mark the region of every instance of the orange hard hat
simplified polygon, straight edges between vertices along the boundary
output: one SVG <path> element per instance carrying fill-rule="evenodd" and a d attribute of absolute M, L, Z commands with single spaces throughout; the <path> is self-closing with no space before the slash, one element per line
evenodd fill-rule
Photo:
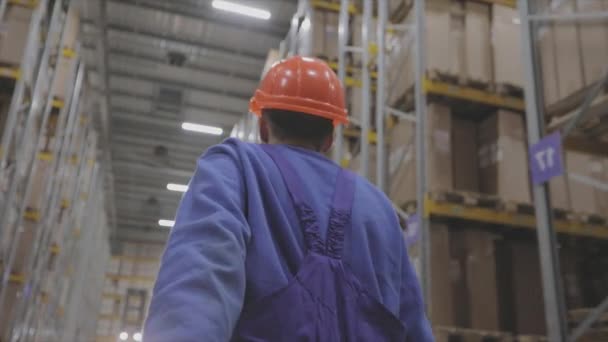
<path fill-rule="evenodd" d="M 343 87 L 336 74 L 324 61 L 314 58 L 296 56 L 275 63 L 265 75 L 250 102 L 249 107 L 250 112 L 260 116 L 263 109 L 276 109 L 303 113 L 322 117 L 333 121 L 334 125 L 348 123 L 347 112 L 345 104 Z"/>

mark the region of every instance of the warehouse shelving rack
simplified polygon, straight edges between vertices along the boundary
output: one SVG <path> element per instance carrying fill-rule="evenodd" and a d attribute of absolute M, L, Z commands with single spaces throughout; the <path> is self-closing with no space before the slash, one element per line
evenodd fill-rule
<path fill-rule="evenodd" d="M 98 147 L 92 118 L 86 115 L 82 99 L 86 96 L 84 70 L 78 47 L 74 50 L 65 47 L 67 14 L 71 7 L 70 1 L 55 1 L 51 13 L 47 13 L 48 1 L 12 1 L 0 2 L 0 23 L 8 6 L 25 6 L 33 11 L 22 62 L 18 67 L 0 67 L 0 77 L 13 93 L 3 136 L 0 175 L 9 186 L 0 203 L 2 212 L 0 231 L 4 232 L 2 280 L 0 288 L 0 308 L 5 303 L 9 284 L 19 286 L 21 295 L 16 296 L 9 318 L 6 311 L 0 313 L 2 320 L 10 323 L 6 338 L 11 341 L 45 341 L 88 340 L 93 336 L 96 322 L 96 309 L 101 299 L 104 272 L 109 253 L 102 180 L 96 158 Z M 24 224 L 34 231 L 34 237 L 23 272 L 14 273 L 12 267 Z M 40 170 L 42 162 L 51 168 L 46 172 L 41 195 L 43 199 L 39 207 L 29 208 L 34 176 Z M 66 85 L 66 98 L 56 98 L 55 80 L 61 62 L 69 63 Z M 51 117 L 57 121 L 49 150 L 41 149 L 41 143 Z"/>
<path fill-rule="evenodd" d="M 383 131 L 388 116 L 393 115 L 416 122 L 417 188 L 416 210 L 421 214 L 421 262 L 420 275 L 426 306 L 430 310 L 430 293 L 431 281 L 429 264 L 431 253 L 429 238 L 429 221 L 436 219 L 454 218 L 474 222 L 478 222 L 525 230 L 536 230 L 539 240 L 549 341 L 567 341 L 566 320 L 555 249 L 555 233 L 606 240 L 608 236 L 608 225 L 604 222 L 587 222 L 567 217 L 553 220 L 553 212 L 550 208 L 545 187 L 534 189 L 536 211 L 531 213 L 512 212 L 490 208 L 474 207 L 462 204 L 441 202 L 429 196 L 426 180 L 425 146 L 424 133 L 426 129 L 426 98 L 438 96 L 454 101 L 461 101 L 491 108 L 503 108 L 522 113 L 527 113 L 528 141 L 531 145 L 539 140 L 543 125 L 539 124 L 542 112 L 538 110 L 538 64 L 532 51 L 530 32 L 534 20 L 606 20 L 608 13 L 598 13 L 582 15 L 554 16 L 528 15 L 528 4 L 533 1 L 499 0 L 477 0 L 481 2 L 493 3 L 520 9 L 522 21 L 524 61 L 526 76 L 525 100 L 521 97 L 430 79 L 425 72 L 425 0 L 413 0 L 413 21 L 400 29 L 406 29 L 414 35 L 413 43 L 415 79 L 414 87 L 409 94 L 409 103 L 395 113 L 388 107 L 377 106 L 377 131 L 371 130 L 369 126 L 369 112 L 363 114 L 360 123 L 367 122 L 357 130 L 339 127 L 336 138 L 335 161 L 344 164 L 343 137 L 360 137 L 363 165 L 367 165 L 369 144 L 375 144 L 378 149 L 377 183 L 381 189 L 385 189 L 385 174 L 386 158 L 383 149 L 387 141 Z M 372 2 L 363 0 L 363 12 L 347 0 L 336 2 L 309 0 L 301 0 L 288 35 L 281 45 L 280 57 L 298 54 L 309 55 L 310 51 L 302 50 L 298 45 L 298 30 L 304 18 L 313 16 L 315 10 L 340 12 L 338 63 L 329 62 L 346 86 L 369 87 L 368 74 L 358 81 L 347 76 L 357 70 L 353 66 L 347 65 L 345 53 L 354 51 L 364 55 L 363 59 L 369 62 L 370 49 L 347 46 L 349 25 L 348 17 L 352 15 L 363 15 L 363 45 L 368 47 L 370 43 L 365 36 L 371 25 Z M 377 45 L 376 52 L 377 72 L 372 76 L 377 82 L 377 103 L 385 103 L 382 91 L 385 82 L 384 49 Z M 570 340 L 574 340 L 581 335 L 602 312 L 608 310 L 608 299 L 605 299 L 573 333 Z M 380 41 L 383 34 L 392 31 L 385 15 L 386 1 L 378 0 L 378 17 L 377 36 Z M 563 143 L 567 146 L 602 152 L 605 142 L 582 142 L 576 139 L 569 139 Z M 255 122 L 249 122 L 246 132 L 255 132 Z M 364 96 L 369 102 L 369 88 L 364 90 Z M 406 220 L 408 215 L 402 210 L 397 210 Z M 580 110 L 577 117 L 584 116 L 584 110 Z M 601 87 L 599 85 L 593 89 L 597 93 Z M 366 175 L 367 171 L 364 166 L 361 174 Z M 411 109 L 415 114 L 415 121 L 412 117 Z M 577 123 L 576 117 L 570 122 Z M 589 102 L 594 99 L 589 95 Z M 582 108 L 588 107 L 588 102 Z"/>

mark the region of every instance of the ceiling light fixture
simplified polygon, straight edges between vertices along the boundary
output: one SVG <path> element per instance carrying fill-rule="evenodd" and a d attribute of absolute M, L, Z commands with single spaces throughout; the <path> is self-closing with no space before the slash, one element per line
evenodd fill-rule
<path fill-rule="evenodd" d="M 119 339 L 123 341 L 125 341 L 129 338 L 129 334 L 128 333 L 123 331 L 119 335 Z"/>
<path fill-rule="evenodd" d="M 269 11 L 253 7 L 243 5 L 232 2 L 221 0 L 214 0 L 212 3 L 213 8 L 229 12 L 251 17 L 259 19 L 268 20 L 270 19 L 271 15 Z"/>
<path fill-rule="evenodd" d="M 187 122 L 183 122 L 181 127 L 185 130 L 190 131 L 207 134 L 216 135 L 222 135 L 223 133 L 223 129 L 219 127 L 205 125 L 197 124 Z"/>
<path fill-rule="evenodd" d="M 139 332 L 137 332 L 133 334 L 133 339 L 138 342 L 142 341 L 142 334 Z"/>
<path fill-rule="evenodd" d="M 166 187 L 167 187 L 167 190 L 178 192 L 186 192 L 188 189 L 188 185 L 178 184 L 172 183 L 168 183 Z"/>
<path fill-rule="evenodd" d="M 159 226 L 164 227 L 168 227 L 170 228 L 174 226 L 175 222 L 176 221 L 170 220 L 166 220 L 162 219 L 158 221 Z"/>

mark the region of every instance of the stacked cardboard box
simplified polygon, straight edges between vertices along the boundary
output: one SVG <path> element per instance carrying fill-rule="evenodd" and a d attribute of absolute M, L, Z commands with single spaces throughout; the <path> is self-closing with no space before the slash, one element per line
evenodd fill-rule
<path fill-rule="evenodd" d="M 519 114 L 500 109 L 498 112 L 488 117 L 479 126 L 479 156 L 480 178 L 480 189 L 482 193 L 497 195 L 504 200 L 522 203 L 527 203 L 531 202 L 530 188 L 527 163 L 527 151 L 523 117 Z"/>
<path fill-rule="evenodd" d="M 0 63 L 18 66 L 21 63 L 27 41 L 32 14 L 32 10 L 21 6 L 9 6 L 3 19 L 3 32 L 0 33 Z"/>
<path fill-rule="evenodd" d="M 516 9 L 496 4 L 492 5 L 492 17 L 491 24 L 493 67 L 494 82 L 501 84 L 508 84 L 516 86 L 523 86 L 523 67 L 521 62 L 521 29 L 519 25 L 519 17 Z"/>
<path fill-rule="evenodd" d="M 318 57 L 331 61 L 337 60 L 338 54 L 338 31 L 339 17 L 338 13 L 323 11 L 315 11 L 313 18 L 312 28 L 311 26 L 313 40 L 312 44 L 312 55 Z"/>
<path fill-rule="evenodd" d="M 427 163 L 427 178 L 428 190 L 433 192 L 450 190 L 453 186 L 452 153 L 451 135 L 452 131 L 452 117 L 448 107 L 440 104 L 429 104 L 427 109 L 428 119 L 426 139 L 427 150 L 425 156 Z M 396 204 L 401 205 L 408 201 L 415 200 L 416 194 L 415 186 L 416 182 L 416 173 L 415 168 L 416 160 L 414 135 L 415 131 L 413 124 L 408 122 L 400 122 L 390 133 L 390 140 L 391 148 L 389 154 L 389 173 L 390 185 L 389 196 Z"/>
<path fill-rule="evenodd" d="M 0 308 L 0 312 L 2 313 L 3 319 L 0 320 L 0 340 L 4 341 L 9 339 L 7 335 L 11 326 L 10 325 L 10 319 L 14 313 L 14 309 L 16 306 L 17 301 L 21 299 L 22 293 L 22 286 L 18 284 L 13 283 L 9 283 L 7 286 L 6 298 L 2 308 Z"/>
<path fill-rule="evenodd" d="M 74 76 L 74 60 L 69 58 L 62 57 L 58 59 L 56 76 L 53 83 L 53 88 L 55 96 L 60 99 L 65 99 L 66 95 L 70 88 L 69 86 L 69 82 Z M 72 6 L 68 12 L 65 25 L 65 38 L 63 48 L 73 50 L 75 49 L 80 30 L 80 19 L 77 10 Z"/>
<path fill-rule="evenodd" d="M 576 24 L 561 23 L 548 26 L 541 30 L 539 36 L 539 42 L 545 91 L 545 104 L 550 105 L 570 96 L 584 88 L 596 82 L 605 69 L 605 62 L 608 58 L 608 27 L 605 22 L 584 22 Z M 589 13 L 608 9 L 608 4 L 603 0 L 553 1 L 549 2 L 551 10 L 557 14 L 566 14 L 576 12 Z"/>

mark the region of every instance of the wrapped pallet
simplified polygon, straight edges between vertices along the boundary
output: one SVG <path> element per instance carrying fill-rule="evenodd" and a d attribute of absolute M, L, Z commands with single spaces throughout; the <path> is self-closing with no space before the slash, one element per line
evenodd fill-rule
<path fill-rule="evenodd" d="M 323 11 L 315 11 L 313 17 L 312 29 L 313 33 L 312 50 L 312 55 L 330 61 L 336 60 L 338 56 L 338 30 L 339 18 L 338 13 Z"/>
<path fill-rule="evenodd" d="M 21 6 L 8 6 L 5 16 L 2 21 L 3 29 L 0 33 L 0 63 L 12 65 L 18 65 L 21 63 L 27 41 L 32 14 L 32 10 Z"/>
<path fill-rule="evenodd" d="M 499 196 L 502 200 L 520 203 L 531 203 L 531 198 L 528 171 L 527 150 L 524 129 L 523 117 L 519 114 L 505 110 L 499 110 L 484 120 L 479 127 L 479 145 L 480 187 L 480 192 Z"/>
<path fill-rule="evenodd" d="M 521 62 L 521 44 L 519 20 L 517 9 L 496 4 L 492 5 L 492 37 L 494 81 L 499 84 L 506 84 L 514 86 L 523 86 L 523 67 Z"/>

